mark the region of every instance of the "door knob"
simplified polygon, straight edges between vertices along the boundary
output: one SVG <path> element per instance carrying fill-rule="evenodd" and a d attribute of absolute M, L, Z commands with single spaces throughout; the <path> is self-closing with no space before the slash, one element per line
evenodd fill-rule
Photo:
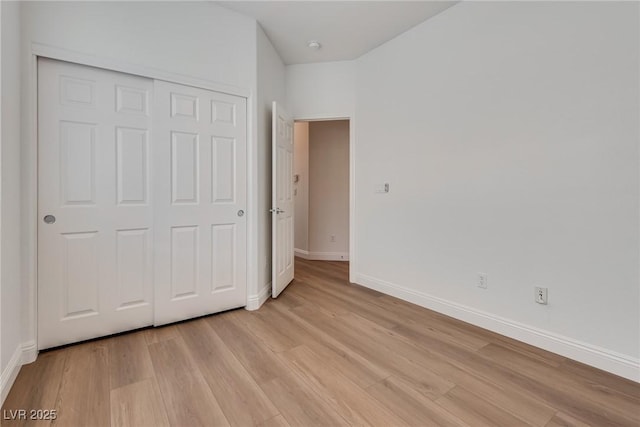
<path fill-rule="evenodd" d="M 45 215 L 43 219 L 43 221 L 47 224 L 52 224 L 56 222 L 56 219 L 54 215 Z"/>
<path fill-rule="evenodd" d="M 244 212 L 245 214 L 244 210 L 239 210 L 237 213 L 238 216 L 240 217 L 244 216 Z"/>

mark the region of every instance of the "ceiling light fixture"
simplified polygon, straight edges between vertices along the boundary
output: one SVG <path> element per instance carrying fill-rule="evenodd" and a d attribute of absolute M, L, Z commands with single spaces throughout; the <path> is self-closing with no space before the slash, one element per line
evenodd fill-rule
<path fill-rule="evenodd" d="M 314 50 L 318 50 L 321 48 L 321 44 L 317 41 L 313 40 L 311 41 L 309 41 L 307 45 L 310 49 Z"/>

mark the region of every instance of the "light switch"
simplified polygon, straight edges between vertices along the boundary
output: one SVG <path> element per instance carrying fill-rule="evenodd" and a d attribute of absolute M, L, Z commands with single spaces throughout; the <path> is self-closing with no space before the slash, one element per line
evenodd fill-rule
<path fill-rule="evenodd" d="M 378 193 L 389 193 L 389 183 L 384 183 L 377 186 L 376 187 L 375 192 Z"/>

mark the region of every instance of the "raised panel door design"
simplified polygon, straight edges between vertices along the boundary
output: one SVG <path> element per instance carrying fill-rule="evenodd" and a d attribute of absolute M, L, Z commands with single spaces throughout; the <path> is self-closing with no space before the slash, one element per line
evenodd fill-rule
<path fill-rule="evenodd" d="M 235 285 L 235 271 L 236 241 L 235 224 L 218 224 L 212 226 L 212 246 L 211 250 L 212 258 L 212 282 L 211 291 L 214 292 L 234 287 Z"/>
<path fill-rule="evenodd" d="M 224 123 L 234 125 L 236 124 L 236 105 L 231 103 L 220 101 L 215 100 L 211 102 L 212 116 L 212 123 Z"/>
<path fill-rule="evenodd" d="M 258 213 L 247 211 L 247 100 L 241 97 L 148 79 L 70 63 L 41 58 L 38 63 L 38 221 L 49 215 L 56 216 L 56 222 L 41 222 L 38 228 L 38 348 L 42 349 L 155 324 L 161 324 L 243 306 L 247 304 L 247 217 Z M 201 194 L 209 201 L 200 204 Z"/>
<path fill-rule="evenodd" d="M 284 166 L 276 171 L 277 179 L 277 187 L 282 190 L 285 185 L 286 170 L 286 149 L 278 146 L 277 151 L 277 162 Z M 286 195 L 285 191 L 281 191 L 277 192 L 277 200 L 281 202 L 284 201 Z"/>
<path fill-rule="evenodd" d="M 283 175 L 284 186 L 283 184 L 285 196 L 284 197 L 287 202 L 292 202 L 292 193 L 293 189 L 291 185 L 293 177 L 293 153 L 287 150 L 284 155 L 285 155 L 284 176 Z"/>
<path fill-rule="evenodd" d="M 285 234 L 285 251 L 283 256 L 285 267 L 284 266 L 285 271 L 289 269 L 293 268 L 294 254 L 294 249 L 293 245 L 294 239 L 293 230 L 294 232 L 293 216 L 289 216 L 285 218 L 285 223 L 284 227 L 286 231 Z"/>
<path fill-rule="evenodd" d="M 149 233 L 148 229 L 135 229 L 131 230 L 117 230 L 117 259 L 118 297 L 118 310 L 127 309 L 144 304 L 149 304 L 150 302 L 147 298 L 147 289 L 150 281 L 149 250 Z"/>
<path fill-rule="evenodd" d="M 212 190 L 212 203 L 229 203 L 234 201 L 235 195 L 235 183 L 236 179 L 235 170 L 235 142 L 234 138 L 217 137 L 215 135 L 212 139 L 212 158 L 211 162 Z"/>
<path fill-rule="evenodd" d="M 184 118 L 189 118 L 197 121 L 199 117 L 199 101 L 198 97 L 179 93 L 170 93 L 171 101 L 171 117 Z"/>
<path fill-rule="evenodd" d="M 155 264 L 154 324 L 159 325 L 247 305 L 247 217 L 256 213 L 247 211 L 247 117 L 246 99 L 212 91 L 155 80 L 154 85 L 152 113 L 155 119 L 152 132 L 154 168 L 155 239 L 158 249 L 155 253 Z"/>
<path fill-rule="evenodd" d="M 147 196 L 148 178 L 147 165 L 148 161 L 147 156 L 147 129 L 116 128 L 117 175 L 118 204 L 143 204 L 147 203 Z"/>
<path fill-rule="evenodd" d="M 84 233 L 68 233 L 62 235 L 64 251 L 63 266 L 63 307 L 62 319 L 64 320 L 98 314 L 98 288 L 99 284 L 98 269 L 98 232 L 86 232 Z"/>
<path fill-rule="evenodd" d="M 116 86 L 116 112 L 120 113 L 135 114 L 148 114 L 148 91 L 137 88 L 126 87 L 122 86 Z"/>
<path fill-rule="evenodd" d="M 151 325 L 153 321 L 153 266 L 154 238 L 153 209 L 150 195 L 152 187 L 150 157 L 152 150 L 147 130 L 152 128 L 149 103 L 152 98 L 152 80 L 52 59 L 38 58 L 38 153 L 38 275 L 38 349 L 44 349 Z M 54 223 L 42 220 L 48 215 L 56 217 Z"/>
<path fill-rule="evenodd" d="M 294 274 L 293 255 L 293 143 L 292 135 L 293 121 L 275 101 L 273 105 L 272 130 L 272 246 L 272 297 L 277 297 L 293 279 Z"/>
<path fill-rule="evenodd" d="M 95 106 L 95 81 L 68 76 L 60 76 L 59 79 L 60 94 L 59 92 L 60 103 L 64 105 L 82 107 L 91 107 Z"/>
<path fill-rule="evenodd" d="M 171 279 L 172 299 L 180 299 L 197 296 L 199 247 L 198 240 L 198 226 L 182 226 L 180 227 L 172 227 L 171 232 Z"/>
<path fill-rule="evenodd" d="M 179 203 L 198 203 L 199 189 L 199 153 L 198 134 L 179 132 L 171 132 L 171 164 L 172 200 L 174 204 Z"/>
<path fill-rule="evenodd" d="M 277 240 L 284 242 L 283 249 L 276 258 L 277 263 L 277 267 L 276 272 L 281 275 L 285 270 L 285 266 L 284 259 L 285 259 L 284 254 L 286 250 L 286 218 L 282 216 L 277 218 Z"/>
<path fill-rule="evenodd" d="M 60 159 L 62 203 L 66 205 L 90 205 L 95 203 L 95 162 L 96 124 L 91 124 L 60 121 Z"/>

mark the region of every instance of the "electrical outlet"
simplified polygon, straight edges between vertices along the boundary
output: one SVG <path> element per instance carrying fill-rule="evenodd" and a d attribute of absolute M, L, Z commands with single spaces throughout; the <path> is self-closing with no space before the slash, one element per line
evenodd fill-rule
<path fill-rule="evenodd" d="M 330 242 L 336 242 L 336 236 L 334 235 L 330 235 Z"/>
<path fill-rule="evenodd" d="M 487 289 L 488 285 L 488 279 L 487 274 L 483 273 L 478 273 L 478 280 L 477 285 L 478 287 L 483 289 Z"/>
<path fill-rule="evenodd" d="M 539 287 L 535 287 L 535 301 L 536 303 L 545 305 L 548 304 L 548 290 L 547 288 Z"/>

